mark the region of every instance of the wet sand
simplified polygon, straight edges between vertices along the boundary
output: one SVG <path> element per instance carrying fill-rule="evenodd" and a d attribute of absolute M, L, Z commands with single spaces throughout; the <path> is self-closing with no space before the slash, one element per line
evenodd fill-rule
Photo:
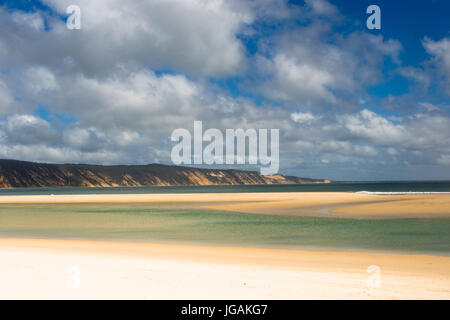
<path fill-rule="evenodd" d="M 263 214 L 276 214 L 298 216 L 370 217 L 445 217 L 450 216 L 450 194 L 437 194 L 385 195 L 361 194 L 342 192 L 290 192 L 288 193 L 229 193 L 175 194 L 136 194 L 76 195 L 43 195 L 21 196 L 0 196 L 0 204 L 51 203 L 160 203 L 181 204 L 189 206 L 216 210 Z"/>

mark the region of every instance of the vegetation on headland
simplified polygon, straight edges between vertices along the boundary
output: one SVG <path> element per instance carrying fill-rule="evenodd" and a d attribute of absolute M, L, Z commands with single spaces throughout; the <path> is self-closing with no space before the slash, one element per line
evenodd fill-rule
<path fill-rule="evenodd" d="M 329 183 L 330 181 L 279 175 L 262 175 L 258 172 L 230 169 L 207 169 L 157 164 L 139 165 L 113 165 L 109 166 L 81 164 L 54 164 L 40 163 L 12 160 L 0 160 L 0 188 L 29 187 L 107 187 L 130 186 L 212 185 L 239 185 L 262 184 L 297 184 L 320 183 Z"/>

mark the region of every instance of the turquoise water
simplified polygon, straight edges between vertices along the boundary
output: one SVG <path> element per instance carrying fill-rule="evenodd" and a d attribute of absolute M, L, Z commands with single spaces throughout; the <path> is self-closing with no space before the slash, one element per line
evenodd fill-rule
<path fill-rule="evenodd" d="M 20 204 L 0 205 L 0 237 L 26 237 L 72 239 L 88 239 L 130 241 L 167 242 L 213 245 L 229 245 L 259 247 L 350 250 L 364 250 L 438 254 L 450 255 L 450 218 L 416 219 L 349 219 L 302 217 L 292 217 L 276 215 L 258 215 L 198 209 L 186 204 L 121 204 L 104 203 L 100 204 Z M 319 185 L 276 185 L 236 186 L 160 187 L 86 188 L 48 188 L 6 189 L 0 190 L 0 195 L 65 194 L 114 194 L 137 193 L 188 193 L 283 192 L 355 192 L 360 191 L 383 192 L 450 192 L 450 182 L 361 182 L 359 183 L 338 183 Z"/>
<path fill-rule="evenodd" d="M 225 245 L 257 247 L 378 251 L 437 254 L 450 255 L 450 218 L 436 219 L 350 219 L 295 217 L 268 215 L 257 215 L 196 209 L 172 208 L 168 205 L 135 204 L 131 206 L 124 204 L 92 204 L 40 205 L 0 205 L 0 237 L 21 237 L 133 241 L 201 244 L 206 245 Z"/>
<path fill-rule="evenodd" d="M 361 191 L 384 192 L 450 192 L 450 181 L 426 182 L 347 182 L 326 184 L 294 185 L 248 185 L 226 186 L 168 186 L 125 187 L 103 188 L 69 187 L 63 188 L 30 188 L 0 189 L 0 195 L 20 195 L 55 194 L 119 194 L 136 193 L 140 194 L 147 193 L 227 193 L 250 192 L 354 192 Z"/>

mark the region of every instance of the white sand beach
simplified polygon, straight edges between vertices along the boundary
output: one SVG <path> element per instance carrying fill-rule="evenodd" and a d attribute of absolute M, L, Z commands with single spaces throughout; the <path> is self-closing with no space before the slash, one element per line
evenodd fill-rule
<path fill-rule="evenodd" d="M 415 255 L 264 249 L 113 242 L 71 240 L 0 239 L 0 299 L 7 299 L 450 299 L 450 257 Z M 373 266 L 380 271 L 379 275 L 367 272 L 368 267 Z"/>

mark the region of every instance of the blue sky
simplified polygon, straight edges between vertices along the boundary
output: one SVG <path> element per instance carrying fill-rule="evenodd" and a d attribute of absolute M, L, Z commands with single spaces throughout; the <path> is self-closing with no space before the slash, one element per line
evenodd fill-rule
<path fill-rule="evenodd" d="M 0 12 L 0 158 L 53 162 L 102 163 L 170 163 L 171 132 L 177 128 L 192 129 L 193 120 L 201 120 L 208 128 L 280 128 L 280 173 L 338 180 L 385 180 L 450 179 L 450 23 L 448 17 L 450 2 L 444 0 L 424 1 L 378 1 L 318 0 L 294 1 L 210 0 L 130 1 L 125 4 L 119 0 L 77 1 L 82 17 L 80 30 L 66 29 L 66 8 L 74 1 L 3 1 Z M 381 30 L 368 30 L 366 9 L 371 3 L 381 7 Z M 241 169 L 256 169 L 250 165 Z"/>

